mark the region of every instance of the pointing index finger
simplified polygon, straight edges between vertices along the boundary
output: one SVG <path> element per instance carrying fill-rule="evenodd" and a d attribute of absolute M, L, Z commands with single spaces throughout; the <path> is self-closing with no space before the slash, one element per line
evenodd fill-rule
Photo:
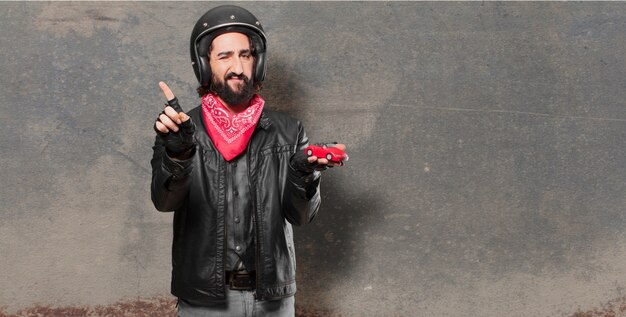
<path fill-rule="evenodd" d="M 163 92 L 165 96 L 168 101 L 173 100 L 175 97 L 171 90 L 170 89 L 163 81 L 159 82 L 159 85 Z"/>

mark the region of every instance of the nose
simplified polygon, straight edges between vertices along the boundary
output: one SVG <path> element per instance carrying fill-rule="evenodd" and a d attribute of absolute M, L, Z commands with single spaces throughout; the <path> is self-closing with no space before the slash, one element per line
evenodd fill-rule
<path fill-rule="evenodd" d="M 231 66 L 231 72 L 232 72 L 238 75 L 242 75 L 243 73 L 243 62 L 241 58 L 237 57 L 236 56 L 233 60 L 233 64 Z"/>

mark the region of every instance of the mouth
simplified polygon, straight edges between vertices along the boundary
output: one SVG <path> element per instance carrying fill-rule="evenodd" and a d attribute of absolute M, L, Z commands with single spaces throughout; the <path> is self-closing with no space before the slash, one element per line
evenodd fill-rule
<path fill-rule="evenodd" d="M 226 79 L 228 80 L 231 81 L 229 80 L 239 81 L 243 81 L 243 76 L 230 76 Z"/>
<path fill-rule="evenodd" d="M 234 78 L 229 78 L 227 81 L 228 85 L 235 91 L 239 91 L 244 84 L 244 82 L 243 78 L 233 77 Z"/>

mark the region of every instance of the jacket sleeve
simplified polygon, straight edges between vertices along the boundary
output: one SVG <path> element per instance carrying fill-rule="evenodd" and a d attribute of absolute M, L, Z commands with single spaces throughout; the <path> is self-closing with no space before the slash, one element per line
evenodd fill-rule
<path fill-rule="evenodd" d="M 165 150 L 165 145 L 161 138 L 157 135 L 153 149 L 153 156 L 151 162 L 152 169 L 151 198 L 156 209 L 163 212 L 178 210 L 184 203 L 188 195 L 190 183 L 190 176 L 192 169 L 192 161 L 195 154 L 195 148 L 193 154 L 189 159 L 183 160 L 176 160 L 168 156 Z"/>
<path fill-rule="evenodd" d="M 289 164 L 283 199 L 284 216 L 291 224 L 299 226 L 311 222 L 318 212 L 321 201 L 319 188 L 321 177 L 320 172 L 316 171 L 312 173 L 304 173 L 294 169 Z M 298 122 L 298 141 L 295 151 L 303 151 L 308 145 L 308 138 L 300 122 Z"/>

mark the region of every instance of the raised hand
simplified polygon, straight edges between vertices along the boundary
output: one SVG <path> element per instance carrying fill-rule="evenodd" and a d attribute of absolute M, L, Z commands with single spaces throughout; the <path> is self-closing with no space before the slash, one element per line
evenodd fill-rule
<path fill-rule="evenodd" d="M 159 85 L 168 101 L 168 103 L 161 114 L 159 116 L 155 123 L 155 128 L 157 132 L 168 133 L 170 130 L 176 132 L 179 130 L 179 125 L 184 122 L 188 121 L 190 117 L 186 115 L 180 106 L 177 99 L 172 92 L 168 86 L 163 82 L 159 82 Z"/>
<path fill-rule="evenodd" d="M 195 146 L 194 134 L 195 130 L 195 126 L 190 118 L 182 109 L 179 104 L 177 99 L 169 88 L 164 82 L 160 82 L 159 85 L 168 101 L 168 103 L 155 122 L 154 128 L 158 135 L 163 139 L 167 153 L 171 156 L 177 158 L 191 154 L 192 150 Z"/>

